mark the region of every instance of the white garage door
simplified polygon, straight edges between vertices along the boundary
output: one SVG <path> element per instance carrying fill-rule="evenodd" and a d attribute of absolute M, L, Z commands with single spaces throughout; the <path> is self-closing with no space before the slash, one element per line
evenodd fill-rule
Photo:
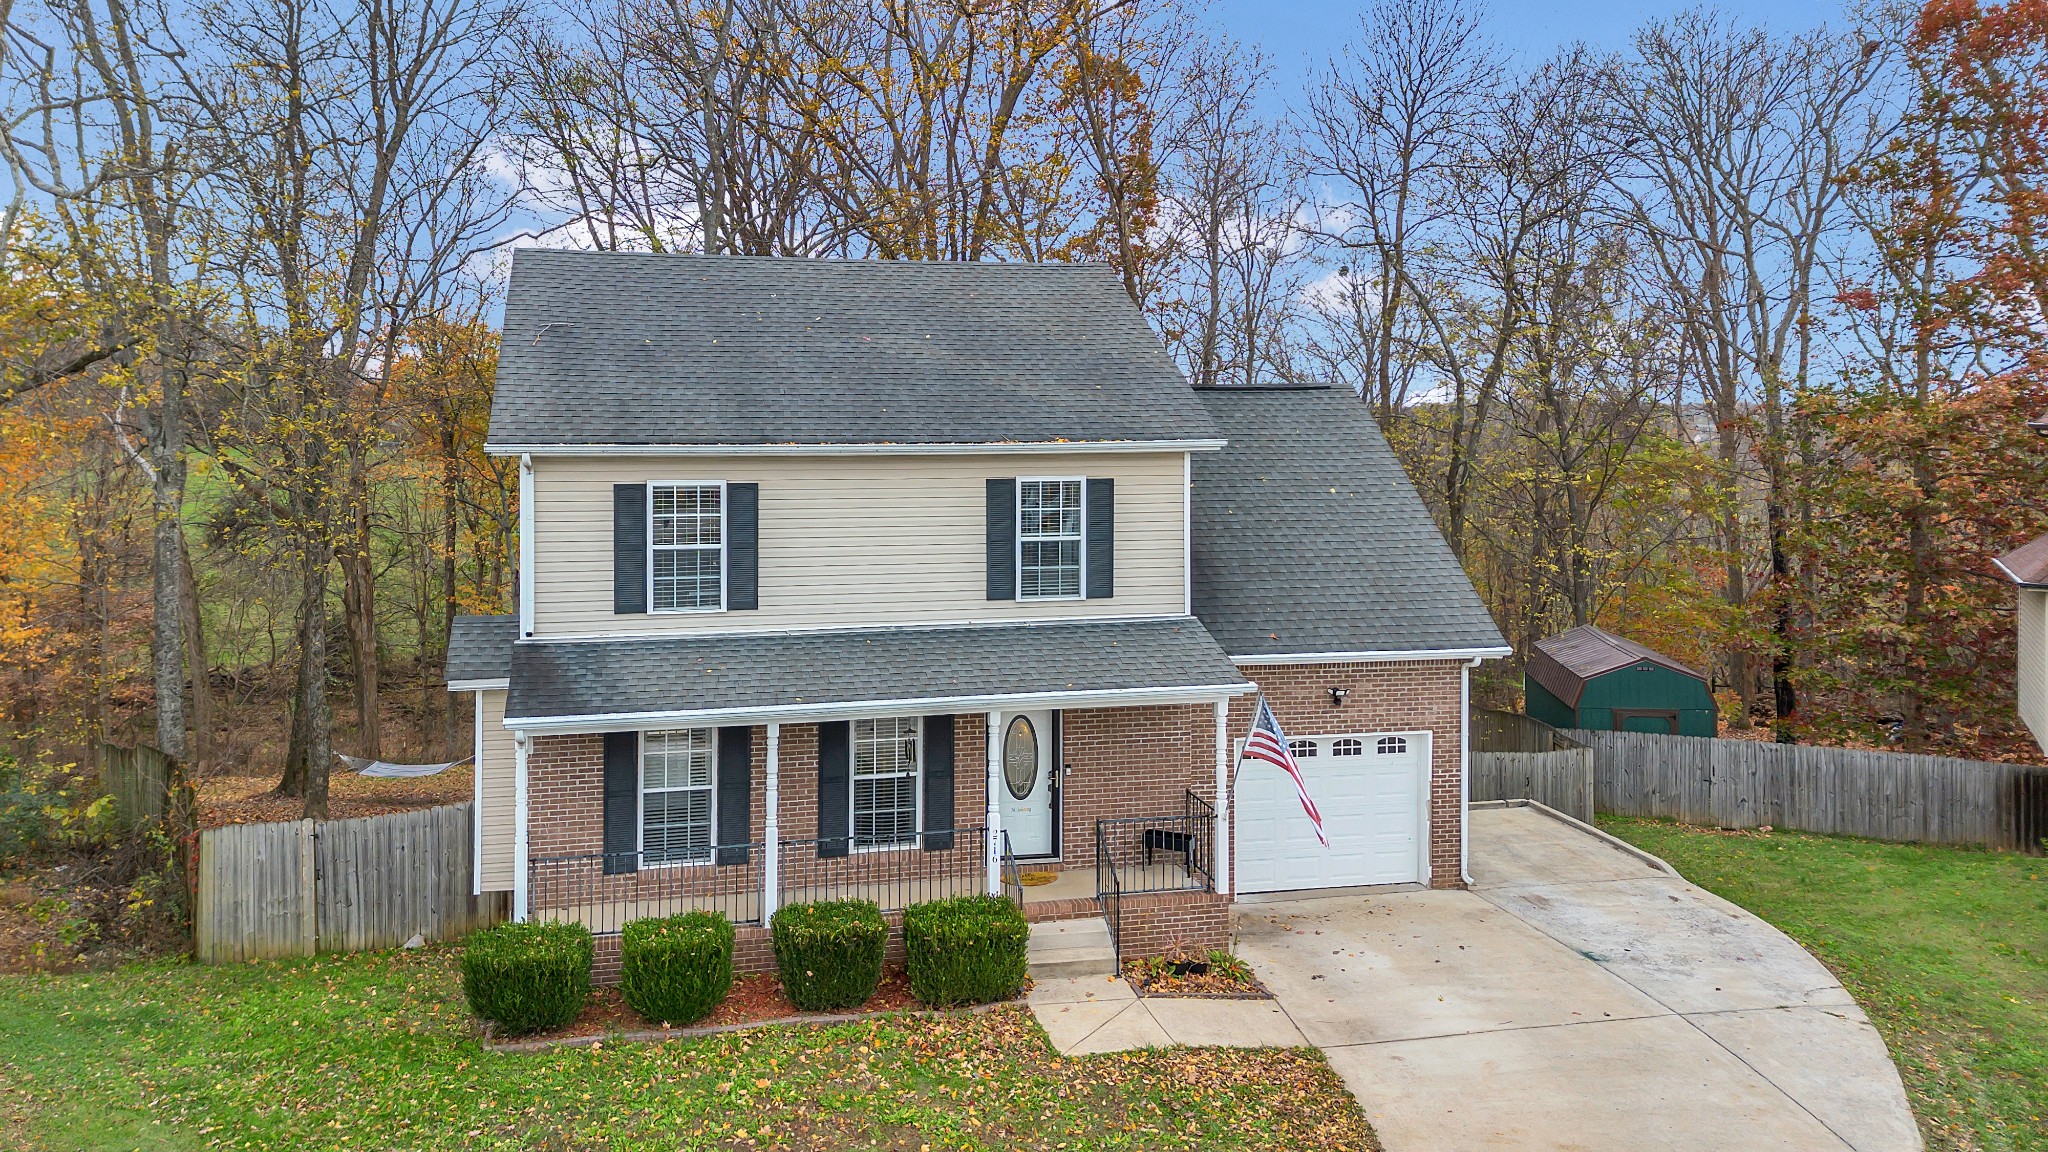
<path fill-rule="evenodd" d="M 1359 734 L 1297 737 L 1291 741 L 1310 793 L 1322 814 L 1329 847 L 1320 845 L 1291 783 L 1282 769 L 1254 760 L 1243 761 L 1237 780 L 1237 890 L 1254 892 L 1413 882 L 1420 881 L 1425 784 L 1430 742 L 1427 733 Z"/>

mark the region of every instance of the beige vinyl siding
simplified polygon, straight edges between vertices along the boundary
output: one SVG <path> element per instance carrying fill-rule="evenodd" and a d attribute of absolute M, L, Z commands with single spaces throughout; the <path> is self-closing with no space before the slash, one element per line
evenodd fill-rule
<path fill-rule="evenodd" d="M 476 693 L 479 704 L 478 720 L 482 731 L 482 759 L 476 767 L 481 796 L 482 846 L 480 854 L 482 891 L 508 891 L 514 888 L 515 784 L 515 761 L 512 734 L 503 725 L 507 693 L 503 690 L 488 690 Z"/>
<path fill-rule="evenodd" d="M 1179 614 L 1184 611 L 1184 453 L 1091 453 L 1074 455 L 538 458 L 534 459 L 535 627 L 539 637 L 583 635 L 1002 621 L 1100 616 Z M 616 615 L 612 612 L 612 485 L 648 481 L 723 481 L 759 483 L 759 609 L 753 611 Z M 1016 477 L 1110 477 L 1116 484 L 1115 596 L 1103 599 L 1036 602 L 988 601 L 985 594 L 985 480 Z"/>
<path fill-rule="evenodd" d="M 2021 587 L 2018 591 L 2018 643 L 2016 696 L 2019 714 L 2044 751 L 2048 753 L 2048 591 Z"/>

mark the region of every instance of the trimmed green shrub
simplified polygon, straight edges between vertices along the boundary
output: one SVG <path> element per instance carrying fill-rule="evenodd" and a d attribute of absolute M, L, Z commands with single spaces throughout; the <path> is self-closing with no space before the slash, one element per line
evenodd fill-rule
<path fill-rule="evenodd" d="M 688 1026 L 707 1015 L 727 996 L 733 982 L 734 927 L 720 911 L 695 911 L 666 918 L 648 918 L 627 922 L 622 933 L 621 995 L 634 1010 L 651 1022 Z"/>
<path fill-rule="evenodd" d="M 464 993 L 474 1014 L 496 1023 L 504 1033 L 516 1035 L 562 1027 L 575 1019 L 590 993 L 594 943 L 589 929 L 581 924 L 558 922 L 528 922 L 501 925 L 469 936 L 461 957 Z"/>
<path fill-rule="evenodd" d="M 974 895 L 914 905 L 904 913 L 904 928 L 908 972 L 912 993 L 922 1002 L 937 1007 L 985 1003 L 1011 998 L 1020 990 L 1027 975 L 1028 926 L 1021 910 L 1007 898 L 990 895 Z"/>
<path fill-rule="evenodd" d="M 881 978 L 888 928 L 877 905 L 869 900 L 845 900 L 793 904 L 779 909 L 771 919 L 771 935 L 784 992 L 796 1006 L 809 1012 L 853 1008 L 873 997 Z"/>

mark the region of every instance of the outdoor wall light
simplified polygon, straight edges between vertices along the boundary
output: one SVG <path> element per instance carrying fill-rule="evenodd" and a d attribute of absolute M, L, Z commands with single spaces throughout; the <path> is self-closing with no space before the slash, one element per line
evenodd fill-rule
<path fill-rule="evenodd" d="M 1342 687 L 1332 687 L 1328 689 L 1333 707 L 1341 707 L 1349 693 L 1349 689 Z"/>

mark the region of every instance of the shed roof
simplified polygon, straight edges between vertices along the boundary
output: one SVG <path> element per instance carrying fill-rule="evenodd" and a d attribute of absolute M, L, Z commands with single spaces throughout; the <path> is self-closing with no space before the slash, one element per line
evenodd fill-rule
<path fill-rule="evenodd" d="M 2048 535 L 2044 535 L 1999 558 L 1995 562 L 2004 575 L 2014 583 L 2023 587 L 2048 588 Z"/>
<path fill-rule="evenodd" d="M 1192 459 L 1194 612 L 1233 657 L 1320 653 L 1374 653 L 1496 649 L 1505 654 L 1505 640 L 1369 412 L 1347 389 L 1207 389 L 1196 393 L 1228 440 L 1227 448 Z"/>
<path fill-rule="evenodd" d="M 494 450 L 561 445 L 641 447 L 1053 444 L 1215 440 L 1211 422 L 1111 268 L 1097 264 L 900 262 L 521 249 L 514 253 L 487 441 Z"/>
<path fill-rule="evenodd" d="M 1529 654 L 1526 674 L 1568 706 L 1576 708 L 1586 684 L 1594 678 L 1644 661 L 1706 683 L 1706 676 L 1675 659 L 1591 625 L 1583 625 L 1538 641 Z"/>

